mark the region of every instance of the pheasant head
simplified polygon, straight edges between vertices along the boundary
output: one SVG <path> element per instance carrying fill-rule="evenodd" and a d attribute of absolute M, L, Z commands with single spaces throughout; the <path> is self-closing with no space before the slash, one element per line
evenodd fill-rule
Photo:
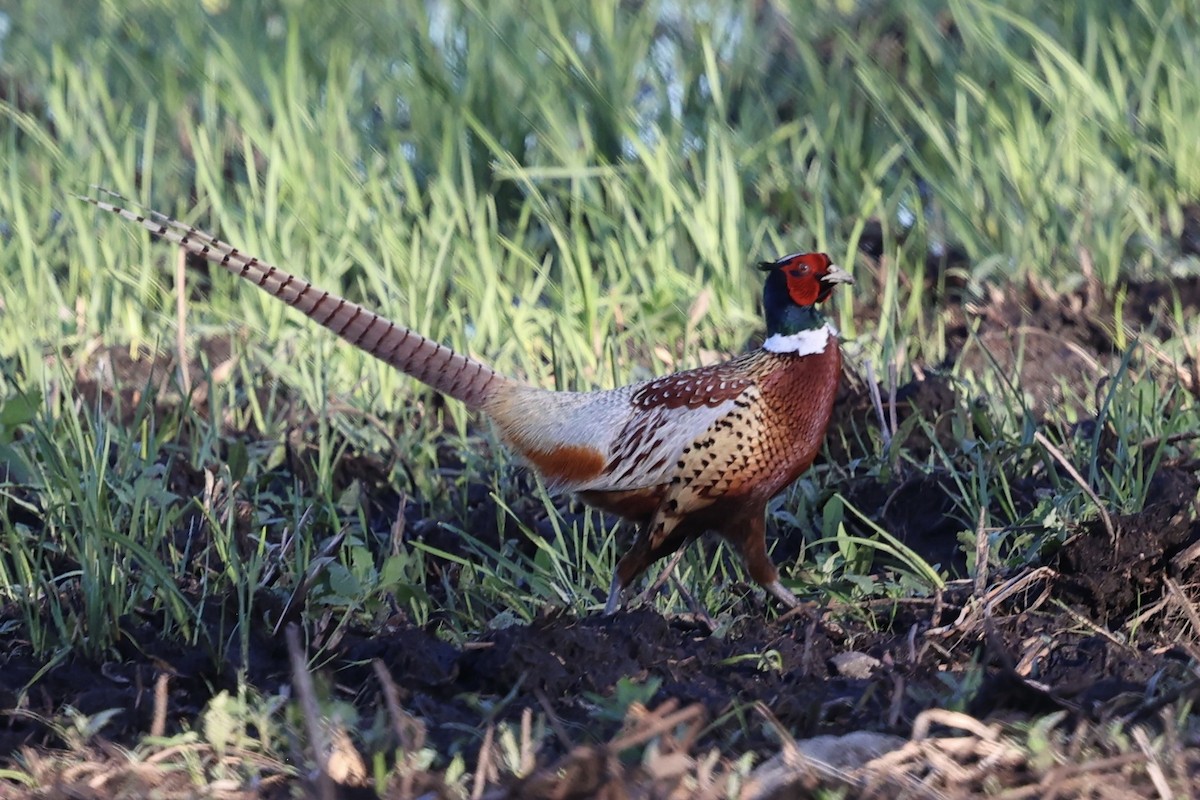
<path fill-rule="evenodd" d="M 828 299 L 838 283 L 854 283 L 853 277 L 833 263 L 825 253 L 801 253 L 785 256 L 775 261 L 761 263 L 759 268 L 768 273 L 764 288 L 763 300 L 768 337 L 791 337 L 825 327 L 825 319 L 816 306 Z"/>

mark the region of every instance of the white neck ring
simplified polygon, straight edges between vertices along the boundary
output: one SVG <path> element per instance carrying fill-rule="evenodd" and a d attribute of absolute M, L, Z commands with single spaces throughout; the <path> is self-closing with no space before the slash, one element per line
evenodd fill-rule
<path fill-rule="evenodd" d="M 773 353 L 803 355 L 814 355 L 824 351 L 830 339 L 837 336 L 837 330 L 831 325 L 827 323 L 820 328 L 802 331 L 792 334 L 775 334 L 767 338 L 762 345 L 763 349 Z"/>

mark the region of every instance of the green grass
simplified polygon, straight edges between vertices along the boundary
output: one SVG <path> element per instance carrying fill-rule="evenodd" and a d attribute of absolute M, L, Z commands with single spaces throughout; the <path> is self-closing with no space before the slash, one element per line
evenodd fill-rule
<path fill-rule="evenodd" d="M 207 648 L 216 663 L 246 649 L 247 622 L 216 630 L 197 623 L 198 609 L 216 603 L 230 620 L 260 619 L 263 593 L 303 598 L 315 651 L 347 625 L 383 618 L 395 604 L 421 625 L 437 616 L 448 639 L 535 617 L 546 605 L 593 613 L 618 557 L 611 521 L 591 511 L 576 521 L 516 468 L 459 404 L 439 405 L 416 383 L 334 340 L 272 300 L 222 275 L 196 280 L 188 299 L 188 343 L 231 334 L 236 364 L 228 377 L 201 355 L 204 406 L 151 400 L 179 389 L 147 387 L 136 408 L 84 401 L 77 387 L 101 346 L 170 352 L 176 323 L 169 280 L 173 251 L 69 196 L 96 184 L 203 226 L 237 245 L 535 384 L 567 389 L 618 385 L 741 349 L 758 328 L 756 261 L 800 249 L 824 249 L 860 279 L 834 308 L 851 367 L 894 365 L 901 383 L 951 353 L 941 298 L 960 279 L 971 290 L 1028 279 L 1069 291 L 1089 276 L 1113 291 L 1128 279 L 1199 274 L 1200 262 L 1180 250 L 1184 206 L 1200 199 L 1200 59 L 1193 3 L 818 3 L 801 15 L 767 4 L 584 4 L 403 0 L 380 11 L 362 4 L 128 2 L 87 7 L 52 0 L 13 7 L 0 49 L 0 341 L 0 594 L 14 635 L 50 662 L 78 653 L 102 660 L 131 619 L 152 620 L 164 636 Z M 1028 400 L 999 367 L 961 376 L 964 402 L 950 414 L 957 445 L 920 458 L 888 447 L 875 427 L 858 432 L 874 455 L 811 472 L 771 513 L 811 534 L 790 570 L 823 577 L 839 599 L 926 591 L 945 577 L 835 494 L 846 478 L 934 472 L 948 476 L 967 540 L 982 516 L 998 533 L 990 555 L 999 564 L 1023 564 L 1099 510 L 1035 436 Z M 1107 325 L 1128 350 L 1098 399 L 1094 435 L 1051 435 L 1112 513 L 1137 511 L 1173 440 L 1199 424 L 1191 397 L 1152 378 L 1152 358 L 1119 309 Z M 368 453 L 385 466 L 387 482 L 468 542 L 469 557 L 384 539 L 368 518 L 365 482 L 333 478 L 350 453 Z M 689 553 L 678 574 L 718 616 L 738 614 L 737 566 Z M 472 482 L 494 497 L 502 538 L 534 545 L 499 551 L 469 530 Z M 1011 480 L 1051 473 L 1056 492 L 1035 509 L 1013 502 Z M 208 476 L 212 491 L 196 500 L 171 481 L 180 463 Z M 858 253 L 870 221 L 881 227 L 880 259 Z M 430 564 L 454 565 L 455 585 L 436 585 Z M 1172 328 L 1195 335 L 1195 324 L 1177 302 Z M 1181 336 L 1163 346 L 1176 362 L 1187 357 Z M 248 532 L 237 527 L 239 502 L 254 510 Z M 880 562 L 892 565 L 885 580 L 865 577 Z M 309 473 L 285 470 L 294 455 Z"/>

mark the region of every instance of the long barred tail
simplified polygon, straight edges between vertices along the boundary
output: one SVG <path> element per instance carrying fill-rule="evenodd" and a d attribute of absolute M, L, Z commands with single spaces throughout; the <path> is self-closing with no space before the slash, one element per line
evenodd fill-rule
<path fill-rule="evenodd" d="M 251 282 L 362 350 L 439 391 L 460 400 L 472 408 L 478 408 L 498 389 L 511 381 L 480 362 L 460 354 L 412 330 L 394 323 L 348 300 L 320 289 L 302 278 L 240 252 L 235 248 L 196 228 L 157 212 L 149 211 L 147 216 L 95 198 L 75 194 L 78 199 L 141 225 L 157 237 L 176 243 L 187 250 Z"/>

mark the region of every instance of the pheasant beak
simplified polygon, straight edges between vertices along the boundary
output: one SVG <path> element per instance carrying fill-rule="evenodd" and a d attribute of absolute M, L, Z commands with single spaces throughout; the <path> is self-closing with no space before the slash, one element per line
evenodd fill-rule
<path fill-rule="evenodd" d="M 837 266 L 831 264 L 825 273 L 820 278 L 821 282 L 830 285 L 830 288 L 839 283 L 854 284 L 855 280 L 849 273 Z"/>

